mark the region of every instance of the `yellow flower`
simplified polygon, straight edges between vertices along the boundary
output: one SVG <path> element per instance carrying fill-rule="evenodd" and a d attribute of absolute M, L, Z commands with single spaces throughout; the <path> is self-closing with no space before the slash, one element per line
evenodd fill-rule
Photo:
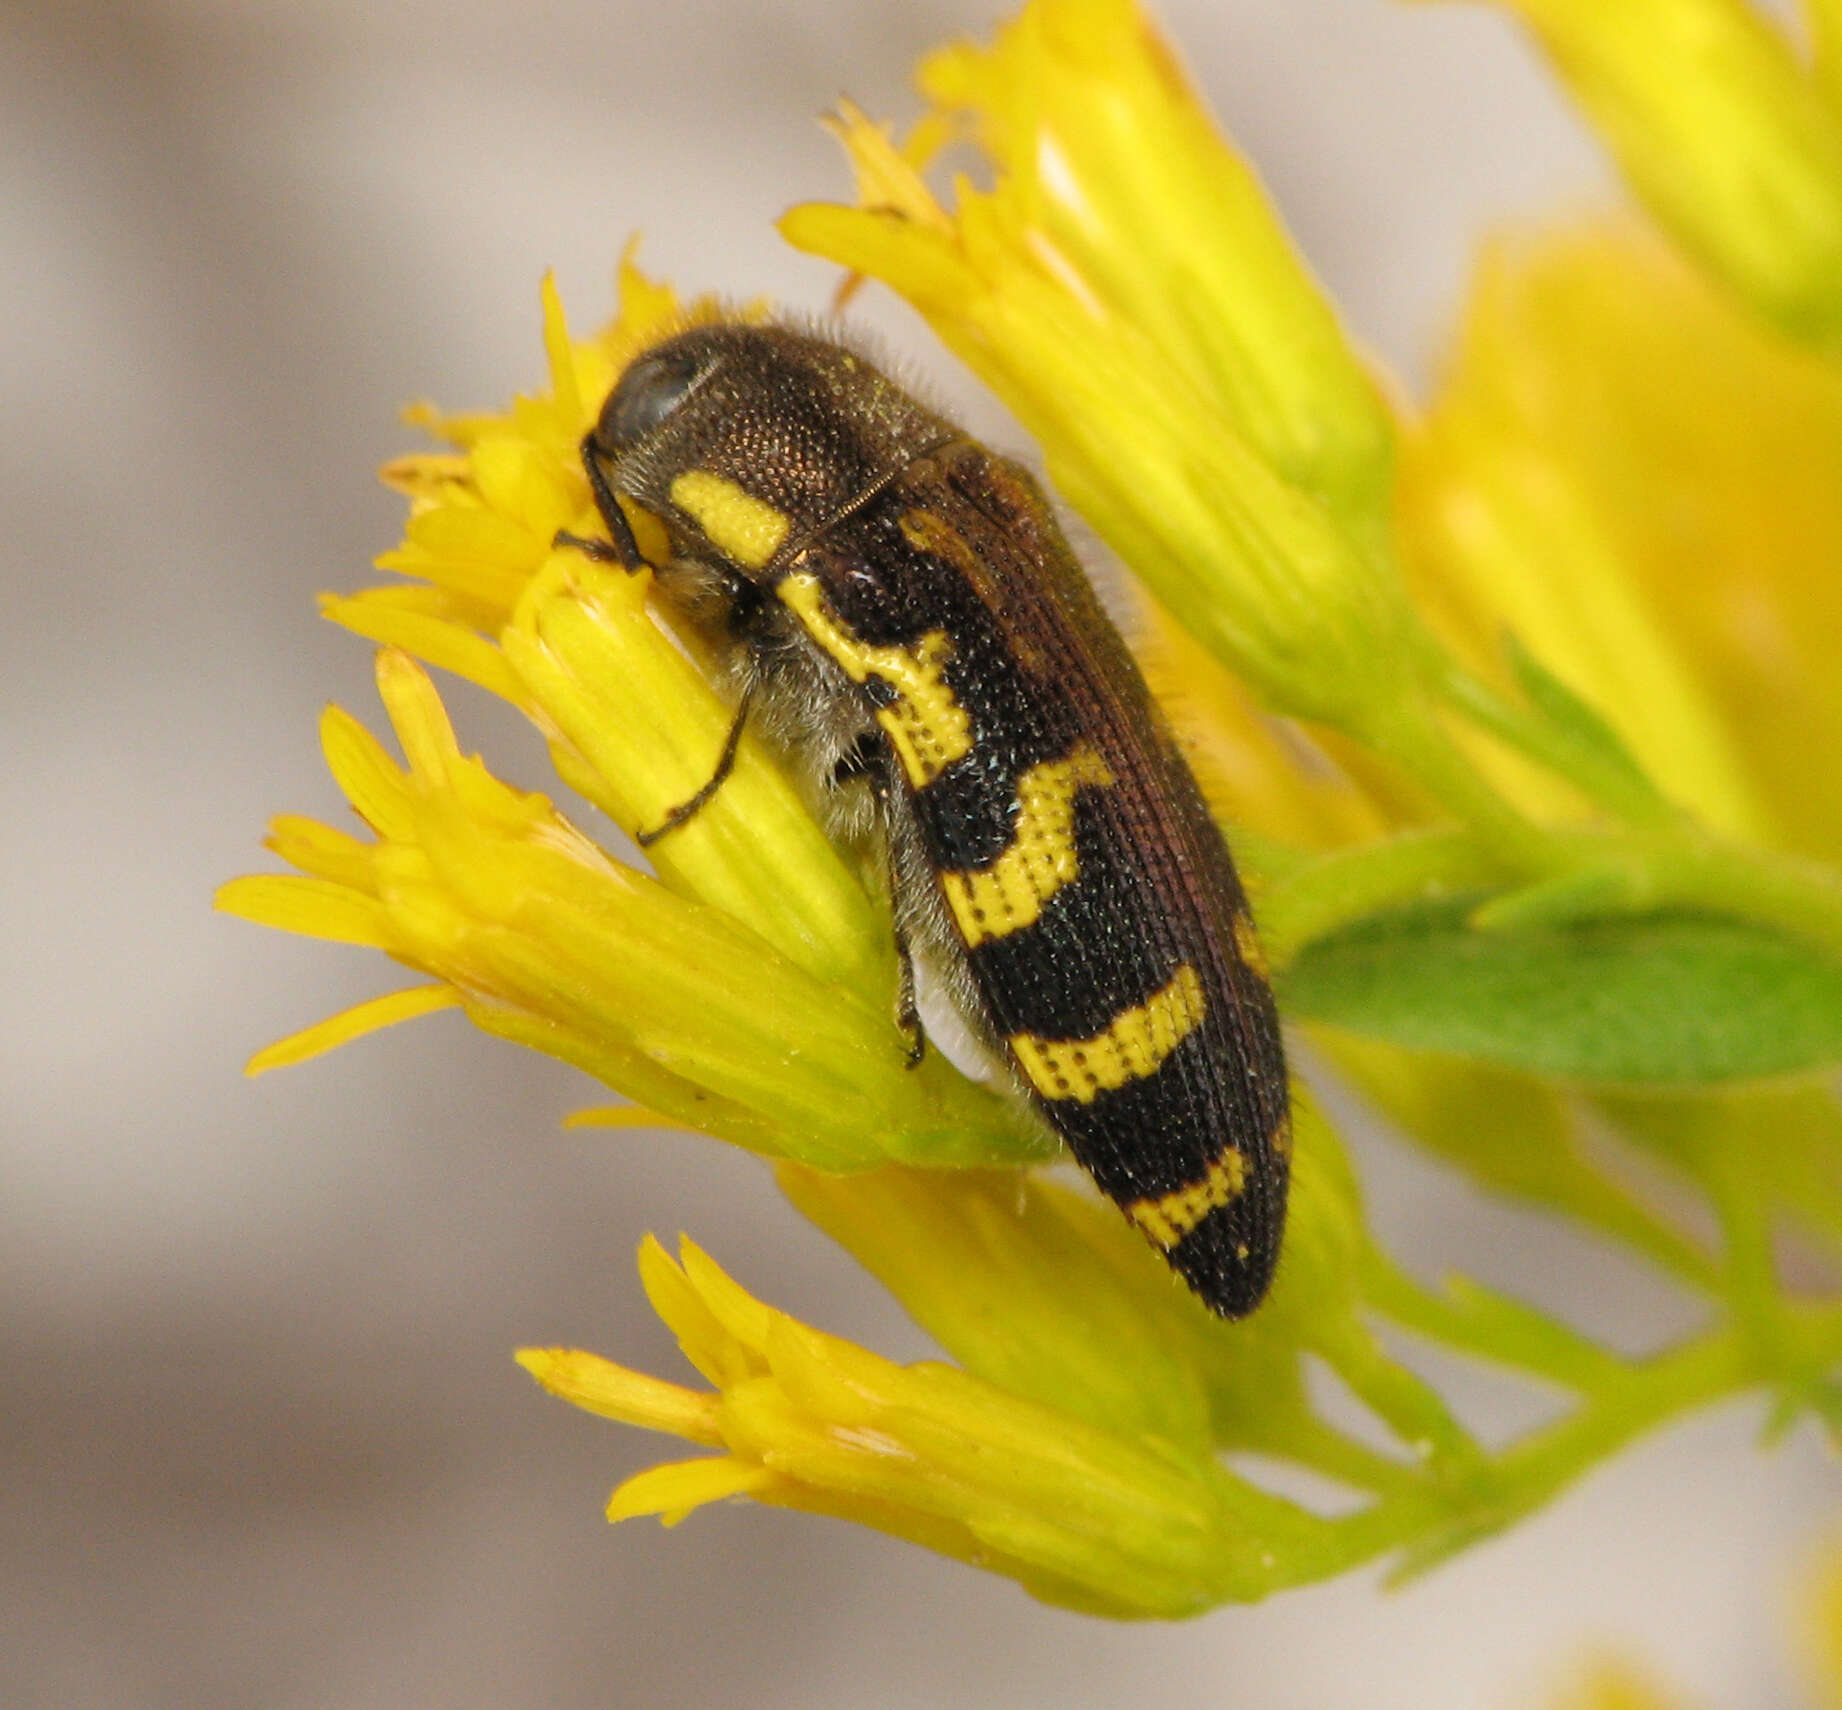
<path fill-rule="evenodd" d="M 622 1484 L 608 1503 L 610 1520 L 657 1513 L 670 1525 L 702 1503 L 733 1496 L 846 1517 L 1012 1577 L 1045 1601 L 1112 1615 L 1184 1616 L 1231 1596 L 1259 1570 L 1251 1510 L 1269 1504 L 1210 1459 L 1182 1455 L 1164 1441 L 1102 1430 L 942 1364 L 902 1366 L 797 1322 L 746 1294 L 688 1240 L 677 1265 L 650 1239 L 639 1255 L 646 1292 L 691 1362 L 716 1389 L 699 1393 L 661 1383 L 576 1350 L 524 1350 L 519 1360 L 547 1388 L 590 1411 L 720 1449 L 721 1455 L 655 1467 Z"/>
<path fill-rule="evenodd" d="M 999 395 L 1037 439 L 1053 481 L 1191 637 L 1243 680 L 1269 712 L 1315 721 L 1317 748 L 1355 778 L 1356 794 L 1396 823 L 1424 818 L 1434 803 L 1465 821 L 1501 867 L 1557 877 L 1580 860 L 1578 850 L 1531 841 L 1527 822 L 1578 814 L 1582 791 L 1636 821 L 1662 813 L 1654 790 L 1547 709 L 1533 717 L 1434 641 L 1407 598 L 1397 568 L 1403 546 L 1395 477 L 1400 428 L 1284 234 L 1248 165 L 1214 132 L 1157 36 L 1129 0 L 1034 0 L 988 49 L 955 45 L 926 62 L 920 80 L 936 107 L 904 148 L 849 108 L 837 127 L 857 175 L 860 207 L 805 204 L 781 221 L 790 242 L 890 284 Z M 951 209 L 925 185 L 918 162 L 955 128 L 970 132 L 997 170 L 988 192 L 957 180 Z M 1639 611 L 1620 632 L 1656 654 Z M 1487 740 L 1454 731 L 1451 713 L 1483 724 Z M 1694 697 L 1685 690 L 1652 714 L 1659 722 Z M 1545 544 L 1574 551 L 1579 530 Z"/>
<path fill-rule="evenodd" d="M 648 1237 L 638 1265 L 650 1301 L 710 1390 L 687 1390 L 573 1349 L 524 1349 L 517 1358 L 544 1387 L 583 1409 L 720 1452 L 645 1470 L 616 1489 L 606 1510 L 613 1521 L 655 1514 L 673 1526 L 701 1504 L 736 1496 L 851 1519 L 1013 1578 L 1041 1600 L 1117 1617 L 1182 1616 L 1331 1570 L 1374 1542 L 1260 1488 L 1218 1459 L 1224 1446 L 1288 1459 L 1361 1490 L 1413 1500 L 1416 1472 L 1323 1423 L 1308 1398 L 1302 1355 L 1315 1351 L 1436 1468 L 1465 1460 L 1470 1444 L 1428 1394 L 1386 1362 L 1360 1320 L 1358 1273 L 1366 1252 L 1349 1183 L 1328 1129 L 1302 1111 L 1302 1217 L 1275 1307 L 1245 1325 L 1225 1326 L 1179 1288 L 1111 1210 L 1049 1182 L 987 1172 L 888 1170 L 838 1177 L 783 1165 L 781 1183 L 795 1203 L 900 1294 L 961 1366 L 901 1365 L 803 1324 L 746 1293 L 688 1239 L 676 1263 Z"/>
<path fill-rule="evenodd" d="M 1832 859 L 1842 850 L 1842 770 L 1824 758 L 1842 738 L 1842 677 L 1834 668 L 1842 621 L 1842 487 L 1842 367 L 1791 348 L 1758 328 L 1653 238 L 1627 226 L 1604 225 L 1490 246 L 1478 267 L 1457 349 L 1423 430 L 1410 439 L 1402 464 L 1402 530 L 1414 583 L 1447 636 L 1485 669 L 1505 623 L 1572 686 L 1609 716 L 1653 778 L 1712 825 Z"/>
<path fill-rule="evenodd" d="M 324 602 L 327 616 L 381 645 L 377 680 L 404 762 L 340 710 L 325 717 L 327 762 L 370 836 L 284 817 L 269 846 L 299 871 L 229 884 L 221 906 L 272 926 L 379 949 L 421 979 L 258 1054 L 263 1069 L 436 1008 L 574 1063 L 636 1103 L 591 1118 L 693 1126 L 774 1159 L 788 1199 L 888 1287 L 957 1365 L 901 1366 L 800 1323 L 746 1293 L 695 1246 L 641 1248 L 644 1286 L 709 1389 L 692 1391 L 572 1350 L 526 1351 L 533 1375 L 580 1406 L 717 1451 L 623 1484 L 609 1514 L 681 1516 L 731 1495 L 848 1517 L 1010 1576 L 1044 1599 L 1119 1616 L 1179 1616 L 1393 1554 L 1412 1571 L 1514 1520 L 1623 1440 L 1687 1407 L 1758 1385 L 1841 1418 L 1842 1308 L 1784 1297 L 1771 1261 L 1779 1214 L 1842 1251 L 1835 1096 L 1823 1085 L 1592 1095 L 1592 1107 L 1702 1190 L 1724 1239 L 1717 1251 L 1601 1172 L 1582 1136 L 1588 1095 L 1489 1056 L 1465 1061 L 1327 1033 L 1324 1051 L 1386 1114 L 1473 1178 L 1618 1239 L 1717 1306 L 1703 1332 L 1636 1362 L 1476 1282 L 1422 1287 L 1378 1252 L 1337 1137 L 1300 1089 L 1286 1252 L 1268 1305 L 1242 1325 L 1209 1317 L 1110 1206 L 1043 1177 L 1044 1132 L 936 1052 L 910 1070 L 894 1020 L 898 972 L 882 877 L 827 841 L 770 749 L 746 732 L 721 791 L 637 866 L 543 796 L 512 788 L 463 751 L 424 665 L 483 686 L 534 721 L 564 782 L 629 837 L 655 827 L 709 779 L 733 724 L 694 629 L 652 601 L 652 575 L 607 567 L 558 537 L 601 532 L 577 446 L 631 355 L 716 307 L 685 306 L 626 264 L 615 324 L 580 342 L 545 284 L 549 388 L 494 415 L 416 414 L 445 444 L 386 471 L 411 502 L 405 542 L 378 562 L 402 581 Z M 865 207 L 802 206 L 784 224 L 794 242 L 894 283 L 1035 432 L 1057 484 L 1151 587 L 1152 675 L 1242 853 L 1280 975 L 1339 931 L 1437 915 L 1486 963 L 1497 939 L 1671 908 L 1842 947 L 1842 787 L 1835 784 L 1842 383 L 1821 358 L 1788 354 L 1653 242 L 1615 229 L 1491 255 L 1445 385 L 1423 420 L 1396 413 L 1347 342 L 1244 161 L 1212 130 L 1163 45 L 1128 0 L 1034 0 L 991 48 L 951 47 L 922 72 L 934 109 L 903 148 L 854 111 L 839 123 Z M 1662 135 L 1710 111 L 1744 130 L 1747 173 L 1783 172 L 1790 212 L 1822 208 L 1803 180 L 1827 171 L 1802 107 L 1767 134 L 1776 47 L 1754 45 L 1724 95 L 1700 62 L 1681 89 L 1649 88 L 1631 40 L 1529 0 L 1552 41 L 1591 38 L 1594 98 L 1629 148 L 1633 111 Z M 1376 1334 L 1378 1317 L 1563 1390 L 1568 1407 L 1511 1445 L 1479 1444 Z M 1689 232 L 1744 293 L 1822 343 L 1821 219 L 1746 218 L 1742 196 Z M 920 171 L 956 130 L 988 151 L 996 181 L 941 203 Z M 1334 1515 L 1279 1498 L 1229 1453 L 1291 1462 L 1350 1494 Z M 1382 1450 L 1318 1412 L 1308 1362 L 1323 1363 L 1391 1435 Z M 1656 198 L 1673 209 L 1711 164 L 1694 146 Z M 643 555 L 664 550 L 656 519 L 631 513 Z"/>
<path fill-rule="evenodd" d="M 1815 1565 L 1808 1583 L 1800 1586 L 1796 1612 L 1803 1673 L 1810 1691 L 1810 1710 L 1833 1710 L 1842 1705 L 1842 1553 L 1832 1543 Z M 1685 1701 L 1630 1664 L 1616 1657 L 1601 1657 L 1582 1669 L 1576 1682 L 1551 1702 L 1554 1710 L 1677 1710 Z"/>
<path fill-rule="evenodd" d="M 481 1027 L 574 1063 L 663 1116 L 762 1152 L 835 1168 L 863 1168 L 889 1158 L 978 1159 L 1039 1156 L 1044 1149 L 1000 1101 L 937 1059 L 909 1071 L 893 1030 L 893 962 L 848 874 L 835 864 L 799 873 L 802 913 L 767 920 L 784 942 L 777 945 L 725 909 L 612 860 L 542 798 L 509 788 L 460 751 L 430 681 L 404 653 L 383 652 L 378 683 L 409 764 L 399 768 L 357 722 L 333 708 L 324 719 L 323 740 L 334 775 L 376 838 L 370 843 L 300 818 L 278 820 L 269 846 L 304 874 L 237 879 L 220 891 L 220 907 L 269 926 L 378 949 L 435 980 L 332 1018 L 258 1055 L 253 1070 L 299 1060 L 375 1027 L 457 1004 Z M 532 603 L 566 685 L 577 668 L 602 684 L 614 659 L 598 650 L 613 619 L 570 592 L 557 594 L 582 633 L 544 625 L 545 598 Z M 771 877 L 777 851 L 769 814 L 758 847 L 738 839 L 733 868 Z M 862 937 L 810 933 L 832 903 L 830 924 L 865 927 Z M 794 806 L 781 806 L 783 830 L 813 831 Z M 630 599 L 632 592 L 595 575 L 604 592 Z M 535 707 L 567 704 L 567 690 L 545 700 L 539 692 Z"/>
<path fill-rule="evenodd" d="M 1038 0 L 986 50 L 955 46 L 926 63 L 922 85 L 947 113 L 967 120 L 1001 172 L 989 193 L 959 182 L 950 214 L 884 132 L 849 108 L 837 127 L 858 175 L 862 208 L 802 205 L 781 221 L 789 242 L 891 283 L 997 393 L 1038 441 L 1054 483 L 1186 626 L 1283 710 L 1370 732 L 1392 714 L 1401 675 L 1414 670 L 1414 623 L 1386 560 L 1386 506 L 1394 433 L 1386 410 L 1244 162 L 1225 146 L 1185 86 L 1168 50 L 1127 0 Z"/>
<path fill-rule="evenodd" d="M 1570 1689 L 1554 1701 L 1554 1710 L 1680 1710 L 1681 1702 L 1648 1677 L 1616 1659 L 1607 1658 L 1595 1662 Z"/>
<path fill-rule="evenodd" d="M 1805 1674 L 1812 1688 L 1812 1702 L 1822 1710 L 1842 1710 L 1842 1546 L 1832 1543 L 1816 1565 L 1798 1611 Z"/>
<path fill-rule="evenodd" d="M 412 498 L 406 541 L 378 564 L 415 581 L 323 602 L 330 618 L 380 643 L 379 687 L 410 765 L 400 769 L 357 722 L 334 708 L 322 727 L 328 762 L 375 843 L 293 817 L 277 821 L 269 846 L 304 875 L 235 880 L 219 893 L 220 907 L 267 925 L 379 949 L 433 980 L 356 1007 L 258 1053 L 253 1071 L 301 1060 L 377 1027 L 457 1004 L 480 1026 L 579 1065 L 644 1108 L 596 1113 L 604 1121 L 660 1117 L 762 1152 L 835 1168 L 862 1168 L 896 1157 L 956 1162 L 1040 1158 L 1049 1144 L 1004 1101 L 961 1076 L 938 1053 L 909 1070 L 894 1026 L 897 978 L 893 939 L 873 892 L 831 845 L 757 737 L 745 734 L 718 798 L 652 851 L 653 877 L 612 858 L 542 798 L 510 789 L 461 752 L 432 686 L 410 654 L 479 684 L 523 710 L 548 737 L 559 776 L 630 834 L 658 822 L 708 777 L 733 715 L 710 684 L 650 614 L 650 576 L 600 566 L 554 536 L 597 527 L 576 447 L 621 362 L 668 330 L 715 313 L 707 301 L 686 311 L 628 262 L 622 269 L 622 315 L 596 340 L 573 341 L 549 282 L 543 300 L 552 388 L 498 416 L 417 415 L 460 449 L 399 460 L 385 475 Z"/>
<path fill-rule="evenodd" d="M 837 127 L 857 174 L 860 206 L 802 205 L 781 222 L 793 243 L 887 282 L 910 301 L 1032 430 L 1056 483 L 1189 634 L 1250 686 L 1267 711 L 1314 720 L 1316 742 L 1396 824 L 1449 813 L 1483 848 L 1454 848 L 1463 882 L 1519 874 L 1535 884 L 1491 918 L 1505 928 L 1621 905 L 1731 908 L 1743 894 L 1773 898 L 1772 918 L 1833 948 L 1842 942 L 1842 896 L 1826 877 L 1781 866 L 1768 877 L 1716 837 L 1690 847 L 1678 808 L 1715 835 L 1756 838 L 1764 823 L 1707 686 L 1668 632 L 1664 599 L 1639 586 L 1586 491 L 1506 442 L 1490 371 L 1501 348 L 1480 319 L 1475 359 L 1423 431 L 1408 423 L 1409 470 L 1393 482 L 1398 431 L 1240 158 L 1210 130 L 1163 46 L 1128 0 L 1034 0 L 988 49 L 956 45 L 926 62 L 921 83 L 936 105 L 904 148 L 849 109 Z M 988 192 L 958 180 L 950 208 L 925 185 L 919 165 L 955 129 L 971 132 L 997 171 Z M 1395 565 L 1413 563 L 1428 611 L 1446 623 L 1441 646 L 1406 599 Z M 1625 43 L 1621 66 L 1640 79 L 1638 55 Z"/>
<path fill-rule="evenodd" d="M 1009 247 L 1031 252 L 1110 329 L 1132 329 L 1159 357 L 1160 374 L 1186 375 L 1286 480 L 1320 496 L 1355 528 L 1366 533 L 1386 517 L 1393 428 L 1372 377 L 1353 351 L 1248 163 L 1230 148 L 1189 87 L 1174 54 L 1141 12 L 1115 0 L 1028 6 L 985 47 L 960 42 L 930 55 L 919 70 L 920 87 L 940 112 L 970 131 L 1001 176 L 985 198 L 959 184 L 957 218 L 968 250 L 987 217 Z M 879 156 L 861 122 L 846 126 L 846 140 L 861 168 Z M 999 269 L 1018 260 L 986 256 L 994 295 L 1012 288 Z M 1021 369 L 994 341 L 989 360 Z M 935 312 L 958 319 L 968 311 L 944 301 Z M 917 214 L 938 220 L 909 185 Z"/>
<path fill-rule="evenodd" d="M 1662 224 L 1751 310 L 1788 333 L 1834 351 L 1842 344 L 1842 115 L 1835 103 L 1835 13 L 1831 0 L 1815 7 L 1825 49 L 1823 74 L 1813 78 L 1799 63 L 1799 49 L 1744 0 L 1501 0 L 1537 37 L 1636 190 Z"/>

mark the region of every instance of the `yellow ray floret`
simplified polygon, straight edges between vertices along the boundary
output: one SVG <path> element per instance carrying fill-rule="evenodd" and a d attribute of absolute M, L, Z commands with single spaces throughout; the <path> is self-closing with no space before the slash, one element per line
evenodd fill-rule
<path fill-rule="evenodd" d="M 1018 815 L 1011 843 L 989 868 L 941 874 L 943 893 L 968 947 L 1022 930 L 1035 922 L 1051 896 L 1079 878 L 1079 861 L 1073 835 L 1074 800 L 1078 788 L 1111 786 L 1115 777 L 1104 758 L 1090 744 L 1082 743 L 1064 758 L 1038 764 L 1024 773 L 1017 790 Z"/>
<path fill-rule="evenodd" d="M 891 685 L 898 697 L 892 705 L 879 709 L 876 718 L 895 750 L 912 788 L 923 788 L 948 765 L 972 750 L 971 720 L 944 680 L 943 668 L 953 649 L 944 630 L 931 630 L 910 647 L 864 643 L 843 626 L 828 605 L 821 582 L 813 575 L 797 572 L 784 577 L 775 592 L 798 617 L 811 638 L 855 682 L 862 683 L 874 676 Z"/>
<path fill-rule="evenodd" d="M 460 991 L 444 983 L 410 987 L 363 1002 L 275 1042 L 253 1054 L 246 1066 L 246 1073 L 255 1076 L 275 1068 L 297 1064 L 383 1028 L 462 1004 Z"/>
<path fill-rule="evenodd" d="M 1237 1199 L 1245 1186 L 1247 1167 L 1245 1156 L 1232 1146 L 1212 1161 L 1202 1178 L 1168 1194 L 1136 1201 L 1125 1207 L 1127 1216 L 1159 1247 L 1167 1251 L 1177 1245 L 1213 1211 Z"/>
<path fill-rule="evenodd" d="M 1149 1078 L 1206 1016 L 1206 1004 L 1200 980 L 1193 967 L 1186 962 L 1167 985 L 1143 1005 L 1122 1012 L 1104 1032 L 1090 1039 L 1053 1041 L 1026 1034 L 1012 1035 L 1008 1043 L 1030 1083 L 1046 1099 L 1091 1103 L 1100 1094 L 1136 1080 Z"/>
<path fill-rule="evenodd" d="M 1092 1612 L 1179 1615 L 1204 1608 L 1218 1551 L 1244 1547 L 1249 1521 L 1232 1504 L 1234 1487 L 1221 1477 L 1205 1437 L 1186 1451 L 1164 1435 L 1107 1415 L 1091 1418 L 939 1361 L 903 1366 L 791 1317 L 749 1294 L 688 1239 L 675 1260 L 648 1236 L 639 1263 L 649 1300 L 709 1389 L 668 1383 L 575 1348 L 527 1348 L 518 1361 L 549 1392 L 595 1415 L 686 1439 L 715 1453 L 650 1468 L 623 1482 L 607 1503 L 611 1521 L 656 1514 L 669 1526 L 702 1504 L 737 1498 L 848 1518 L 1017 1579 L 1036 1595 Z M 986 1182 L 994 1206 L 1015 1201 L 1016 1183 Z M 1132 1244 L 1131 1259 L 1147 1260 L 1134 1239 L 1110 1217 L 1102 1227 Z M 1146 1324 L 1135 1305 L 1128 1323 Z"/>

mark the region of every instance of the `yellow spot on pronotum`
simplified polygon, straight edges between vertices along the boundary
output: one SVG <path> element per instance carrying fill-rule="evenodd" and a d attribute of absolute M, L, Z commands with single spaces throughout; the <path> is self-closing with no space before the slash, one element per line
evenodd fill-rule
<path fill-rule="evenodd" d="M 1089 744 L 1079 744 L 1063 759 L 1039 763 L 1024 772 L 1017 789 L 1018 814 L 1011 843 L 989 868 L 941 874 L 943 893 L 968 947 L 1021 930 L 1035 922 L 1054 893 L 1079 878 L 1079 862 L 1073 835 L 1074 798 L 1079 787 L 1108 787 L 1115 777 L 1104 758 Z"/>
<path fill-rule="evenodd" d="M 1232 1146 L 1213 1160 L 1202 1178 L 1163 1196 L 1138 1200 L 1125 1206 L 1126 1214 L 1154 1244 L 1167 1251 L 1177 1245 L 1213 1211 L 1240 1197 L 1246 1183 L 1247 1167 L 1245 1156 Z"/>
<path fill-rule="evenodd" d="M 812 640 L 858 684 L 875 676 L 895 690 L 896 700 L 874 714 L 894 749 L 912 788 L 921 789 L 948 765 L 972 750 L 971 720 L 944 680 L 943 667 L 953 648 L 944 630 L 931 630 L 910 646 L 869 644 L 852 634 L 831 610 L 818 578 L 804 572 L 786 575 L 777 586 L 778 597 L 797 615 Z"/>
<path fill-rule="evenodd" d="M 786 516 L 726 478 L 705 470 L 690 470 L 674 478 L 669 494 L 674 505 L 695 521 L 711 544 L 745 568 L 758 569 L 766 565 L 785 541 L 791 524 Z"/>
<path fill-rule="evenodd" d="M 1091 1103 L 1101 1093 L 1151 1076 L 1207 1014 L 1202 984 L 1192 965 L 1181 965 L 1172 981 L 1143 1005 L 1122 1012 L 1098 1037 L 1082 1040 L 1045 1040 L 1030 1034 L 1012 1035 L 1008 1043 L 1025 1075 L 1043 1098 Z"/>

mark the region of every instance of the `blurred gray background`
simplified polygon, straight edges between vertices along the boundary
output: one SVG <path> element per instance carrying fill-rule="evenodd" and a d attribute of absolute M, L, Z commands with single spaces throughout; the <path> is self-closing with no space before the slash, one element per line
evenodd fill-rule
<path fill-rule="evenodd" d="M 559 1132 L 558 1118 L 599 1091 L 446 1015 L 252 1084 L 238 1070 L 253 1047 L 390 983 L 382 962 L 213 917 L 212 885 L 263 863 L 255 843 L 272 811 L 342 812 L 316 752 L 314 718 L 329 697 L 375 719 L 366 648 L 313 617 L 314 591 L 362 584 L 401 516 L 372 468 L 418 440 L 395 419 L 400 400 L 490 405 L 541 379 L 537 279 L 550 265 L 580 326 L 605 314 L 613 258 L 637 228 L 646 264 L 681 284 L 822 307 L 832 276 L 779 246 L 769 221 L 791 201 L 846 192 L 843 167 L 811 118 L 840 94 L 908 116 L 908 66 L 941 37 L 989 29 L 997 7 L 966 0 L 455 3 L 46 0 L 0 7 L 1 538 L 8 612 L 0 709 L 0 1710 L 72 1707 L 698 1706 L 1223 1705 L 1249 1710 L 1531 1707 L 1591 1648 L 1622 1647 L 1710 1707 L 1795 1704 L 1780 1615 L 1790 1575 L 1835 1517 L 1842 1478 L 1807 1432 L 1761 1457 L 1756 1406 L 1720 1411 L 1643 1445 L 1517 1532 L 1392 1597 L 1364 1576 L 1174 1628 L 1113 1626 L 1040 1609 L 1007 1584 L 849 1528 L 741 1507 L 702 1512 L 676 1533 L 600 1520 L 606 1490 L 671 1447 L 547 1401 L 510 1362 L 516 1344 L 567 1340 L 679 1377 L 677 1356 L 642 1305 L 630 1258 L 642 1231 L 690 1229 L 768 1299 L 908 1358 L 924 1345 L 870 1283 L 783 1208 L 749 1159 L 687 1137 Z M 1359 337 L 1420 388 L 1479 232 L 1508 217 L 1567 208 L 1606 193 L 1599 160 L 1513 34 L 1481 11 L 1356 0 L 1169 0 L 1162 12 L 1208 95 L 1256 159 Z M 1482 1206 L 1375 1135 L 1358 1144 L 1384 1233 L 1422 1269 L 1486 1268 L 1634 1347 L 1670 1328 L 1678 1310 L 1642 1277 L 1531 1219 Z M 461 696 L 462 735 L 518 782 L 545 782 L 535 740 Z M 863 315 L 951 398 L 970 394 L 904 313 L 866 292 Z M 1529 1399 L 1472 1376 L 1460 1391 L 1473 1420 L 1506 1426 Z"/>

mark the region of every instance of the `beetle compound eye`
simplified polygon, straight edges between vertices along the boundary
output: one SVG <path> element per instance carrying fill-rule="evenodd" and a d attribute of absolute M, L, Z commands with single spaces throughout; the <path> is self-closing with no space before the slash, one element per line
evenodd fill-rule
<path fill-rule="evenodd" d="M 703 366 L 693 352 L 681 350 L 664 350 L 642 357 L 629 368 L 604 405 L 595 436 L 598 447 L 606 453 L 616 453 L 630 448 L 660 426 L 686 398 L 698 382 Z"/>

